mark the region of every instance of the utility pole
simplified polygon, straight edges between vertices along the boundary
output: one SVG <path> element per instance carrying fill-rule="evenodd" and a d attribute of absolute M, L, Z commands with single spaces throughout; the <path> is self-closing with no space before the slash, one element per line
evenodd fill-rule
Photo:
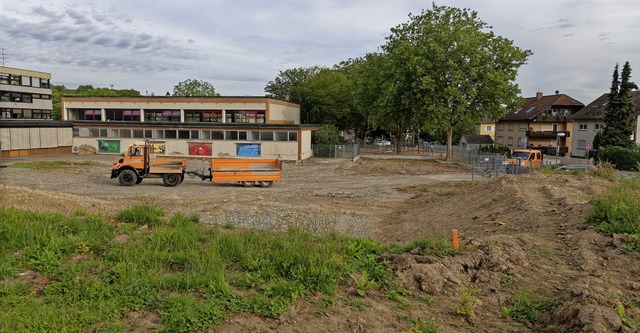
<path fill-rule="evenodd" d="M 3 68 L 5 65 L 5 63 L 7 58 L 5 52 L 4 54 L 4 49 L 0 49 L 0 60 L 2 64 Z"/>

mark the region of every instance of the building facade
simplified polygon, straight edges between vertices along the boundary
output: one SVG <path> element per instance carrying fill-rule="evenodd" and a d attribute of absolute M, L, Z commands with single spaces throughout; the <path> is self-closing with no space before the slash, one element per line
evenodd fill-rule
<path fill-rule="evenodd" d="M 534 148 L 542 150 L 545 154 L 552 155 L 558 154 L 563 156 L 571 151 L 572 122 L 570 116 L 584 107 L 582 103 L 564 94 L 558 92 L 554 95 L 544 96 L 542 92 L 538 92 L 535 97 L 525 98 L 523 104 L 515 110 L 511 110 L 503 117 L 497 121 L 495 139 L 496 145 L 505 145 L 511 149 Z"/>
<path fill-rule="evenodd" d="M 0 66 L 0 119 L 51 119 L 52 101 L 51 97 L 52 93 L 50 81 L 52 74 L 41 72 Z"/>
<path fill-rule="evenodd" d="M 268 157 L 277 157 L 286 160 L 300 161 L 312 156 L 311 141 L 311 133 L 317 127 L 300 124 L 300 105 L 264 97 L 187 97 L 156 96 L 151 97 L 62 97 L 62 118 L 73 123 L 74 150 L 93 148 L 98 153 L 122 153 L 129 144 L 146 140 L 150 141 L 154 145 L 156 153 L 195 156 Z"/>
<path fill-rule="evenodd" d="M 609 94 L 605 93 L 590 103 L 578 112 L 571 116 L 573 123 L 573 131 L 575 134 L 573 137 L 571 155 L 578 157 L 586 157 L 586 153 L 593 148 L 593 141 L 597 133 L 605 127 L 604 119 L 606 108 L 609 101 Z M 635 115 L 636 121 L 635 130 L 632 139 L 638 144 L 640 144 L 640 91 L 631 91 L 632 101 L 636 111 Z"/>

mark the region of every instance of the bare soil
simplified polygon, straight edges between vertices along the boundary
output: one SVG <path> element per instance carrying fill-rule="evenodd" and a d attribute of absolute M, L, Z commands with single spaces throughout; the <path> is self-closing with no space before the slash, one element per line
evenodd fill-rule
<path fill-rule="evenodd" d="M 219 332 L 408 332 L 413 318 L 434 319 L 440 332 L 635 332 L 615 310 L 620 303 L 628 316 L 640 316 L 636 311 L 640 300 L 640 257 L 637 253 L 621 254 L 624 237 L 609 237 L 598 233 L 584 221 L 591 210 L 590 199 L 613 183 L 587 175 L 532 174 L 473 180 L 467 166 L 433 160 L 387 159 L 361 159 L 355 162 L 341 160 L 311 159 L 301 163 L 286 163 L 283 168 L 283 181 L 269 188 L 247 188 L 234 184 L 215 184 L 190 177 L 177 187 L 164 187 L 161 179 L 146 179 L 139 185 L 125 188 L 109 177 L 113 156 L 93 155 L 65 155 L 4 160 L 6 167 L 0 169 L 0 206 L 69 213 L 79 209 L 102 214 L 110 218 L 125 207 L 141 202 L 157 205 L 169 212 L 198 213 L 203 223 L 232 224 L 243 227 L 283 230 L 292 225 L 320 234 L 335 232 L 355 236 L 366 236 L 388 243 L 406 243 L 425 237 L 451 238 L 452 230 L 458 231 L 463 252 L 453 257 L 426 257 L 419 254 L 385 255 L 385 259 L 394 270 L 395 277 L 410 294 L 401 296 L 407 301 L 392 300 L 382 291 L 373 291 L 363 298 L 355 295 L 353 281 L 345 280 L 333 304 L 323 307 L 321 294 L 307 297 L 278 319 L 241 315 L 230 318 L 212 331 Z M 537 324 L 526 325 L 505 317 L 501 310 L 512 306 L 517 295 L 525 290 L 534 296 L 562 300 L 556 309 L 542 314 Z M 73 167 L 53 170 L 34 170 L 12 167 L 13 163 L 39 160 L 74 161 Z M 159 319 L 153 314 L 131 314 L 137 323 L 134 331 L 153 331 Z M 192 170 L 205 168 L 201 161 L 191 161 L 188 168 Z"/>

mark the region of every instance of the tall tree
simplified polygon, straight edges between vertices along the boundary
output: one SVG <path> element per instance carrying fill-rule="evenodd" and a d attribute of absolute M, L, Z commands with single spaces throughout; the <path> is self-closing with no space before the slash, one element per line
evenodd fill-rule
<path fill-rule="evenodd" d="M 431 9 L 416 16 L 410 14 L 408 22 L 395 27 L 382 48 L 386 58 L 383 77 L 382 108 L 372 117 L 381 125 L 396 133 L 418 126 L 428 131 L 447 131 L 447 159 L 451 159 L 453 131 L 459 124 L 477 121 L 484 117 L 496 119 L 503 115 L 507 107 L 515 106 L 519 100 L 519 88 L 515 81 L 519 67 L 525 64 L 531 52 L 514 46 L 511 40 L 495 35 L 487 24 L 478 18 L 477 12 L 470 10 L 434 5 Z"/>
<path fill-rule="evenodd" d="M 181 82 L 174 86 L 173 91 L 173 96 L 189 97 L 206 96 L 220 96 L 220 94 L 215 91 L 215 89 L 211 83 L 205 81 L 194 79 L 188 79 Z"/>
<path fill-rule="evenodd" d="M 308 81 L 306 89 L 307 101 L 310 106 L 309 118 L 309 122 L 316 124 L 331 124 L 343 130 L 350 128 L 348 120 L 352 104 L 350 85 L 348 77 L 344 72 L 334 69 L 322 69 L 312 77 Z"/>
<path fill-rule="evenodd" d="M 603 147 L 614 146 L 632 148 L 636 146 L 631 138 L 634 132 L 635 118 L 635 108 L 632 101 L 631 90 L 639 88 L 635 83 L 630 81 L 631 73 L 631 68 L 628 61 L 624 65 L 620 78 L 618 71 L 618 65 L 615 66 L 609 96 L 608 102 L 605 108 L 605 127 L 596 140 L 598 145 Z"/>
<path fill-rule="evenodd" d="M 308 97 L 309 91 L 308 85 L 310 80 L 324 68 L 317 66 L 312 67 L 288 69 L 284 71 L 280 71 L 278 76 L 273 81 L 269 81 L 264 89 L 268 96 L 277 99 L 299 104 L 301 111 L 301 115 L 303 122 L 308 123 L 311 121 L 310 116 L 312 110 L 312 106 L 309 101 Z"/>

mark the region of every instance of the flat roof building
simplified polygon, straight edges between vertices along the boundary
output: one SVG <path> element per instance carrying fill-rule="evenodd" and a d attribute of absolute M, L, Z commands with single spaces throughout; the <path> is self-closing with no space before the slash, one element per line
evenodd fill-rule
<path fill-rule="evenodd" d="M 52 105 L 52 93 L 50 81 L 51 77 L 50 73 L 0 66 L 0 119 L 51 119 Z"/>
<path fill-rule="evenodd" d="M 62 97 L 62 119 L 73 123 L 73 138 L 75 149 L 95 149 L 97 153 L 122 153 L 129 144 L 146 140 L 152 141 L 157 153 L 196 156 L 267 157 L 277 157 L 282 159 L 299 161 L 312 156 L 311 143 L 311 132 L 317 127 L 300 124 L 300 105 L 265 97 L 194 97 L 145 96 L 141 97 Z"/>

